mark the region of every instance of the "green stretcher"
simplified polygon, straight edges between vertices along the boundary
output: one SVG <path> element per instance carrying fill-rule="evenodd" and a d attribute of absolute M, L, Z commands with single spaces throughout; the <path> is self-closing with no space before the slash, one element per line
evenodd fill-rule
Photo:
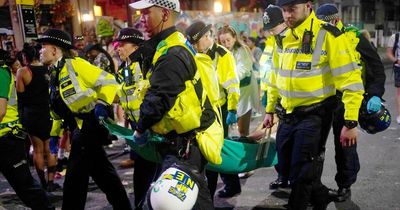
<path fill-rule="evenodd" d="M 222 173 L 232 174 L 246 172 L 254 170 L 258 168 L 274 166 L 277 162 L 275 139 L 270 138 L 259 143 L 249 143 L 231 140 L 232 139 L 225 139 L 221 154 L 222 156 L 222 163 L 219 165 L 209 164 L 206 166 L 209 170 Z M 163 138 L 155 135 L 151 137 L 146 145 L 139 147 L 135 142 L 133 136 L 133 131 L 130 129 L 122 127 L 109 120 L 103 121 L 103 125 L 113 134 L 126 139 L 127 144 L 140 156 L 149 161 L 161 163 L 162 159 L 161 155 L 158 153 L 156 148 Z"/>

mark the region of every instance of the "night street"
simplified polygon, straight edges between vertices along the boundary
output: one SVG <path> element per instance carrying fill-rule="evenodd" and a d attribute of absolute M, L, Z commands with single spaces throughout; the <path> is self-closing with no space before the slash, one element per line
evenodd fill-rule
<path fill-rule="evenodd" d="M 359 157 L 361 164 L 361 169 L 359 173 L 357 182 L 352 187 L 352 194 L 351 201 L 340 203 L 331 203 L 327 209 L 333 209 L 348 210 L 352 209 L 373 210 L 382 209 L 400 210 L 400 200 L 397 198 L 400 193 L 400 169 L 398 160 L 400 159 L 400 143 L 399 126 L 395 123 L 394 100 L 395 90 L 393 86 L 393 77 L 390 66 L 387 64 L 386 73 L 387 77 L 386 86 L 386 92 L 384 96 L 386 105 L 392 113 L 392 124 L 389 129 L 377 135 L 371 135 L 361 132 L 358 147 Z M 280 191 L 274 192 L 268 189 L 268 184 L 276 178 L 276 174 L 274 168 L 263 168 L 255 171 L 254 175 L 246 179 L 242 179 L 242 193 L 235 197 L 228 199 L 221 199 L 215 196 L 215 204 L 218 209 L 233 209 L 237 210 L 260 209 L 284 209 L 283 205 L 287 203 L 288 192 Z M 5 209 L 25 209 L 20 201 L 10 187 L 4 177 L 0 176 L 0 210 Z M 333 138 L 331 135 L 328 140 L 326 158 L 322 180 L 324 184 L 331 188 L 337 188 L 334 178 L 335 172 Z M 108 203 L 103 193 L 93 184 L 89 186 L 89 191 L 86 205 L 86 209 L 112 209 Z M 125 186 L 132 204 L 134 199 L 133 194 L 132 169 L 123 169 L 117 168 Z M 121 160 L 128 158 L 128 154 L 122 154 L 123 147 L 115 147 L 107 149 L 108 155 L 116 167 Z M 62 192 L 53 192 L 52 200 L 58 209 L 60 209 L 62 198 Z M 256 126 L 262 118 L 256 118 L 252 123 L 252 127 Z M 55 181 L 62 185 L 63 179 L 59 179 Z M 32 174 L 37 175 L 31 166 Z M 219 182 L 219 188 L 222 188 L 222 182 Z"/>

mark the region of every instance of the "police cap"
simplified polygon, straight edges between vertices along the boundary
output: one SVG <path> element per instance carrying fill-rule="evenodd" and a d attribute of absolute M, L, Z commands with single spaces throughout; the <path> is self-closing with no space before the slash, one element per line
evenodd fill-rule
<path fill-rule="evenodd" d="M 271 5 L 269 5 L 265 10 L 263 16 L 263 23 L 264 27 L 263 28 L 264 30 L 268 30 L 273 28 L 284 22 L 284 20 L 281 8 L 277 6 Z"/>
<path fill-rule="evenodd" d="M 37 42 L 42 43 L 47 43 L 52 44 L 56 46 L 60 47 L 64 49 L 71 49 L 73 48 L 72 41 L 70 34 L 62 30 L 56 29 L 47 29 L 49 30 L 45 31 L 41 37 L 42 38 L 37 39 Z"/>
<path fill-rule="evenodd" d="M 281 7 L 289 4 L 298 4 L 305 3 L 309 1 L 313 1 L 311 0 L 278 0 L 277 3 L 277 5 Z"/>
<path fill-rule="evenodd" d="M 138 45 L 144 42 L 144 38 L 143 34 L 139 30 L 132 28 L 131 28 L 127 27 L 129 28 L 124 28 L 120 30 L 117 37 L 114 41 L 123 41 L 132 43 Z"/>
<path fill-rule="evenodd" d="M 335 4 L 328 3 L 320 6 L 316 11 L 316 15 L 318 19 L 328 22 L 335 19 L 339 18 L 338 10 Z"/>
<path fill-rule="evenodd" d="M 185 32 L 187 37 L 187 38 L 191 44 L 197 43 L 203 35 L 210 31 L 212 25 L 210 24 L 206 25 L 203 21 L 199 21 L 195 22 L 187 28 Z"/>

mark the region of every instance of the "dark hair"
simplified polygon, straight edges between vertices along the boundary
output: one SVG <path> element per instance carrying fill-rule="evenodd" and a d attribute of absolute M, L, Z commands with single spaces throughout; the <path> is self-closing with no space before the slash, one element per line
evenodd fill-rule
<path fill-rule="evenodd" d="M 68 49 L 60 48 L 62 50 L 63 58 L 73 58 L 77 56 L 77 52 L 72 49 Z"/>
<path fill-rule="evenodd" d="M 96 48 L 99 52 L 104 53 L 107 58 L 108 59 L 110 63 L 108 68 L 110 69 L 105 69 L 108 73 L 115 74 L 115 66 L 114 61 L 109 53 L 103 48 L 99 45 L 101 47 L 96 47 Z"/>
<path fill-rule="evenodd" d="M 220 38 L 219 40 L 220 35 L 228 33 L 232 35 L 236 40 L 233 46 L 233 49 L 237 49 L 243 46 L 244 46 L 244 44 L 240 42 L 239 38 L 236 31 L 232 26 L 228 25 L 224 25 L 223 27 L 218 30 L 217 38 L 218 36 L 218 42 L 220 42 Z"/>
<path fill-rule="evenodd" d="M 28 43 L 24 43 L 22 51 L 19 53 L 17 55 L 18 60 L 23 64 L 23 55 L 29 64 L 35 60 L 39 60 L 40 54 L 39 55 L 40 47 L 39 49 L 35 46 L 33 46 Z"/>
<path fill-rule="evenodd" d="M 254 37 L 248 37 L 248 40 L 252 41 L 255 45 L 258 45 L 258 40 Z"/>

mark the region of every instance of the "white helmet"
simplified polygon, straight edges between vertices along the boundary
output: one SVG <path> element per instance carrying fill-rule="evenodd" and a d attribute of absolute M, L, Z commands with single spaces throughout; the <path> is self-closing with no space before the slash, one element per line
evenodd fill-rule
<path fill-rule="evenodd" d="M 195 204 L 197 199 L 199 189 L 195 181 L 186 173 L 180 169 L 174 167 L 170 167 L 160 175 L 156 182 L 151 185 L 149 199 L 150 205 L 153 210 L 191 210 Z"/>

